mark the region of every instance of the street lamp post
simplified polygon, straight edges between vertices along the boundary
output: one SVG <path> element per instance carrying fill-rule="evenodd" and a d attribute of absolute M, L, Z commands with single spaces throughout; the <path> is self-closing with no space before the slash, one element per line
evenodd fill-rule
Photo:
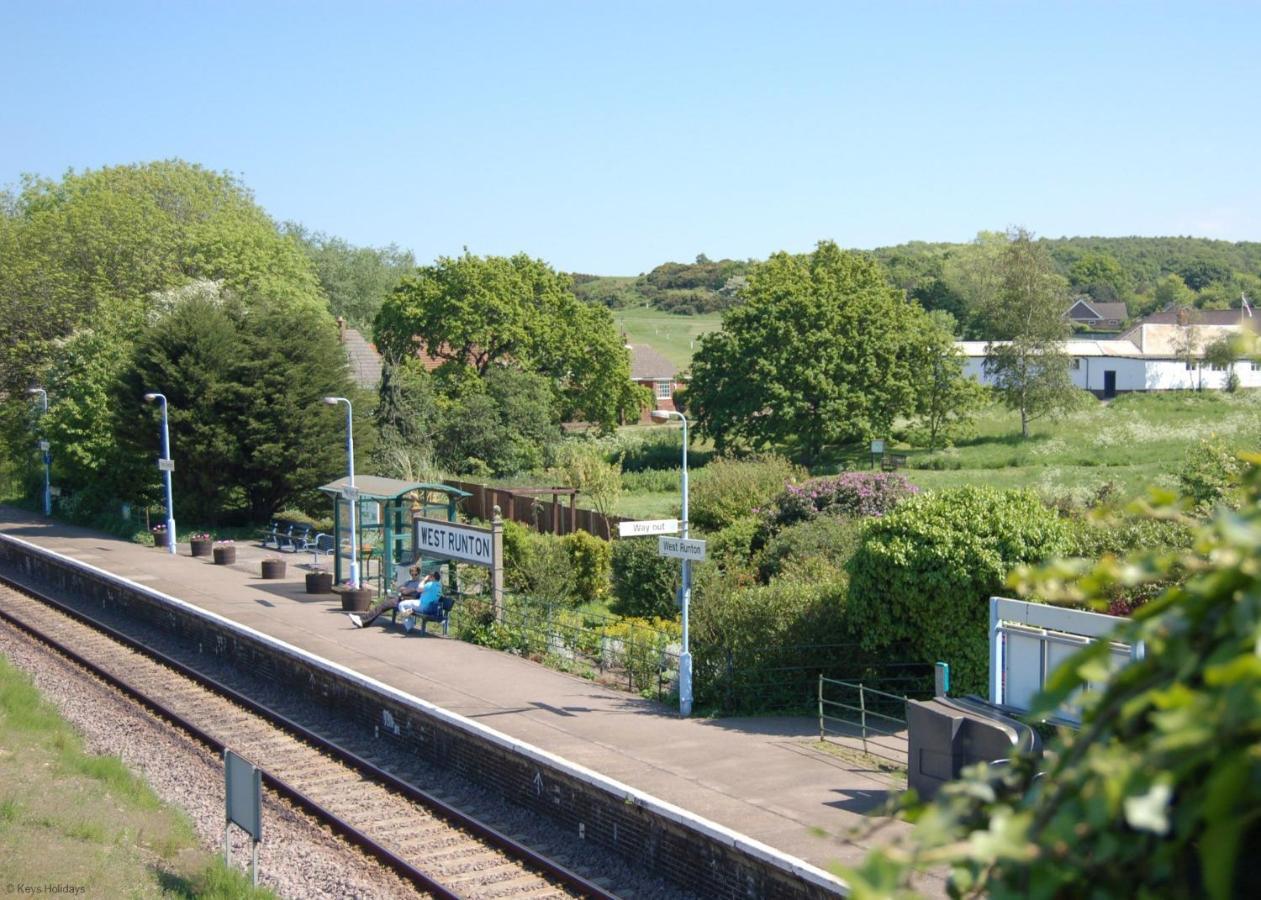
<path fill-rule="evenodd" d="M 691 561 L 685 558 L 681 560 L 682 574 L 680 593 L 680 604 L 682 620 L 682 649 L 679 659 L 679 688 L 680 714 L 685 717 L 690 716 L 693 704 L 692 675 L 692 661 L 689 642 L 689 611 L 691 587 Z M 681 521 L 682 538 L 687 539 L 689 535 L 688 482 L 687 454 L 688 450 L 688 421 L 682 413 L 671 410 L 653 410 L 650 417 L 656 421 L 667 421 L 672 417 L 677 417 L 682 422 L 682 472 L 681 481 L 682 503 Z"/>
<path fill-rule="evenodd" d="M 347 398 L 327 396 L 323 398 L 323 403 L 330 405 L 346 403 L 346 438 L 348 462 L 348 487 L 351 493 L 347 497 L 351 538 L 350 585 L 352 589 L 360 588 L 359 575 L 357 525 L 357 498 L 355 494 L 354 454 L 353 437 L 353 414 L 351 401 Z"/>
<path fill-rule="evenodd" d="M 49 443 L 43 433 L 42 419 L 48 412 L 48 399 L 46 390 L 39 387 L 28 388 L 28 394 L 40 396 L 42 402 L 41 413 L 41 423 L 39 447 L 42 453 L 44 468 L 44 480 L 43 509 L 45 517 L 51 515 L 50 459 L 50 452 Z"/>
<path fill-rule="evenodd" d="M 175 523 L 173 511 L 173 499 L 172 482 L 173 464 L 170 454 L 167 399 L 162 393 L 147 393 L 143 396 L 146 402 L 161 401 L 162 428 L 161 433 L 161 448 L 162 456 L 159 462 L 159 467 L 163 473 L 166 509 L 166 535 L 168 552 L 172 555 L 176 555 L 176 542 Z"/>

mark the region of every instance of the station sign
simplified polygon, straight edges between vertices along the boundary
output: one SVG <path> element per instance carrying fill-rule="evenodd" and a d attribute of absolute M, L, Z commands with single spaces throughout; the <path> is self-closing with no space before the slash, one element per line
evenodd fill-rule
<path fill-rule="evenodd" d="M 646 536 L 677 533 L 679 529 L 679 521 L 675 519 L 664 519 L 662 520 L 646 520 L 622 522 L 618 523 L 619 537 Z"/>
<path fill-rule="evenodd" d="M 457 560 L 491 567 L 493 563 L 493 548 L 492 531 L 485 529 L 421 518 L 416 521 L 416 549 L 421 555 Z"/>
<path fill-rule="evenodd" d="M 50 447 L 49 441 L 45 440 L 40 440 L 38 443 L 38 449 L 46 453 L 49 451 Z"/>
<path fill-rule="evenodd" d="M 163 458 L 159 458 L 157 462 L 158 471 L 169 472 L 174 472 L 174 463 L 173 459 Z"/>
<path fill-rule="evenodd" d="M 702 561 L 706 560 L 706 544 L 705 540 L 666 537 L 661 535 L 658 540 L 658 554 L 662 556 L 678 558 L 685 560 Z"/>
<path fill-rule="evenodd" d="M 357 487 L 346 486 L 341 489 L 341 494 L 344 499 L 349 502 L 353 502 L 359 498 L 359 491 Z"/>

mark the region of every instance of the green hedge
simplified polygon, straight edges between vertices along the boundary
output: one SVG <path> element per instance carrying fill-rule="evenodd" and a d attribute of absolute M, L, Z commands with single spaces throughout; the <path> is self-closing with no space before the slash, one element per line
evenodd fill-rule
<path fill-rule="evenodd" d="M 679 576 L 678 560 L 658 556 L 657 540 L 642 537 L 623 539 L 613 543 L 611 560 L 613 600 L 610 605 L 611 610 L 618 615 L 650 618 L 655 617 L 671 619 L 677 615 L 675 600 Z"/>
<path fill-rule="evenodd" d="M 950 662 L 954 687 L 960 693 L 984 691 L 988 667 L 988 597 L 1003 593 L 1004 577 L 1017 564 L 1039 562 L 1064 553 L 1069 546 L 1067 525 L 1029 492 L 969 487 L 923 495 L 904 501 L 887 516 L 866 522 L 861 544 L 850 563 L 849 607 L 852 620 L 867 650 L 897 654 L 929 663 L 939 660 Z"/>

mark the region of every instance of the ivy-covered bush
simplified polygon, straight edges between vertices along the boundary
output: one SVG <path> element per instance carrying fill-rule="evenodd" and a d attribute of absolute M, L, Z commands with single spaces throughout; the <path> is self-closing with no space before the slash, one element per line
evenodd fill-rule
<path fill-rule="evenodd" d="M 1198 445 L 1188 450 L 1178 474 L 1178 479 L 1182 492 L 1197 503 L 1203 510 L 1220 503 L 1237 504 L 1237 488 L 1244 465 L 1237 453 L 1215 438 L 1200 440 Z"/>
<path fill-rule="evenodd" d="M 656 540 L 645 538 L 630 538 L 614 541 L 612 548 L 612 601 L 609 608 L 618 615 L 651 618 L 655 617 L 671 619 L 676 616 L 675 596 L 678 584 L 679 572 L 678 560 L 658 556 Z"/>
<path fill-rule="evenodd" d="M 775 524 L 781 526 L 788 525 L 820 515 L 837 515 L 853 517 L 885 515 L 900 501 L 919 492 L 918 488 L 901 475 L 895 473 L 873 472 L 845 472 L 833 477 L 813 479 L 799 485 L 788 484 L 776 499 L 773 512 Z"/>
<path fill-rule="evenodd" d="M 591 601 L 601 602 L 609 596 L 610 588 L 612 552 L 609 542 L 594 536 L 583 530 L 579 530 L 564 537 L 561 542 L 568 559 L 573 587 L 573 601 L 577 606 Z"/>
<path fill-rule="evenodd" d="M 707 558 L 727 569 L 746 567 L 750 564 L 755 544 L 763 530 L 763 524 L 757 517 L 749 516 L 737 520 L 721 530 L 703 535 L 707 543 Z"/>
<path fill-rule="evenodd" d="M 689 495 L 691 525 L 700 529 L 716 531 L 752 514 L 754 510 L 763 507 L 784 490 L 785 484 L 797 482 L 804 476 L 804 470 L 782 457 L 768 455 L 742 459 L 718 458 L 692 479 Z"/>
<path fill-rule="evenodd" d="M 705 569 L 694 587 L 690 612 L 691 644 L 694 660 L 696 701 L 698 705 L 733 712 L 789 707 L 802 702 L 817 685 L 817 673 L 803 669 L 805 648 L 824 648 L 814 655 L 821 661 L 830 656 L 836 664 L 848 662 L 825 648 L 854 641 L 846 622 L 844 581 L 815 580 L 810 582 L 785 580 L 766 585 L 740 587 L 731 576 L 725 576 L 713 568 Z"/>
<path fill-rule="evenodd" d="M 1068 550 L 1067 526 L 1031 492 L 968 487 L 916 496 L 899 505 L 890 515 L 865 522 L 861 544 L 850 563 L 849 611 L 854 625 L 868 650 L 895 650 L 909 661 L 947 661 L 951 666 L 953 683 L 959 693 L 984 691 L 988 666 L 988 597 L 1001 592 L 1007 573 L 1019 563 L 1038 563 Z"/>
<path fill-rule="evenodd" d="M 917 824 L 902 847 L 877 849 L 859 869 L 843 873 L 856 896 L 913 896 L 912 868 L 933 871 L 922 883 L 939 895 L 941 871 L 950 868 L 950 896 L 1007 898 L 1154 897 L 1223 899 L 1261 896 L 1261 816 L 1261 661 L 1258 657 L 1261 606 L 1261 455 L 1252 455 L 1240 512 L 1221 511 L 1197 533 L 1192 547 L 1179 553 L 1139 553 L 1127 560 L 1104 559 L 1089 569 L 1064 564 L 1019 576 L 1025 592 L 1050 601 L 1103 607 L 1114 584 L 1167 580 L 1178 570 L 1187 576 L 1137 612 L 1115 638 L 1145 645 L 1145 654 L 1108 677 L 1108 642 L 1098 641 L 1068 659 L 1052 675 L 1030 715 L 1046 715 L 1080 690 L 1083 720 L 1080 730 L 1063 729 L 1053 738 L 1043 767 L 1023 756 L 1001 769 L 974 768 L 939 793 L 933 804 L 912 811 Z"/>
<path fill-rule="evenodd" d="M 782 530 L 767 542 L 759 557 L 758 575 L 762 581 L 767 582 L 783 577 L 795 577 L 807 571 L 810 578 L 817 578 L 821 565 L 833 573 L 832 580 L 849 580 L 844 568 L 859 546 L 861 523 L 845 518 L 822 517 L 816 519 L 800 522 Z"/>

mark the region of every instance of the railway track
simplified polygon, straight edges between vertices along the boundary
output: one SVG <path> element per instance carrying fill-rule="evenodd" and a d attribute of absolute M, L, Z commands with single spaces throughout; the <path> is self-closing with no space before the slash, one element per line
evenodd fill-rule
<path fill-rule="evenodd" d="M 220 753 L 225 746 L 262 768 L 265 785 L 297 805 L 425 891 L 437 897 L 524 898 L 584 897 L 611 898 L 616 895 L 359 756 L 229 688 L 32 588 L 0 579 L 0 617 L 62 654 Z"/>

